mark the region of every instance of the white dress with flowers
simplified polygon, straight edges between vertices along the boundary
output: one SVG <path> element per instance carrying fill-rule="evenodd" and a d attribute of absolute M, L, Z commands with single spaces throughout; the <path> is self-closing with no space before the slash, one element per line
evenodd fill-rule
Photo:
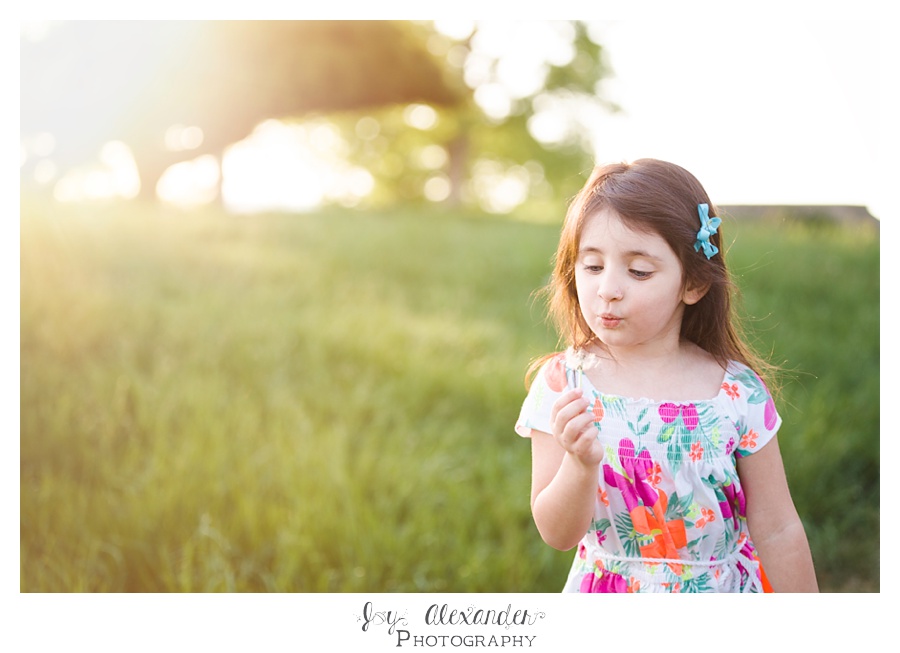
<path fill-rule="evenodd" d="M 589 400 L 605 455 L 600 465 L 599 481 L 592 523 L 579 545 L 563 592 L 751 592 L 770 591 L 748 531 L 744 496 L 735 461 L 758 451 L 775 436 L 781 421 L 768 390 L 758 375 L 745 365 L 733 362 L 727 369 L 720 391 L 714 398 L 688 402 L 664 402 L 602 394 L 582 375 L 585 399 Z M 551 434 L 550 413 L 553 403 L 572 383 L 578 363 L 571 350 L 555 356 L 539 371 L 524 403 L 514 430 L 521 436 L 529 437 L 533 428 Z"/>

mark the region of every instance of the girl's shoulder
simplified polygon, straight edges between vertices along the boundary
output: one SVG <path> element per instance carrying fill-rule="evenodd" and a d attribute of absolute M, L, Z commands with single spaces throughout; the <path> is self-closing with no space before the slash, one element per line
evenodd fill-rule
<path fill-rule="evenodd" d="M 728 366 L 720 395 L 739 418 L 738 423 L 747 433 L 749 448 L 741 453 L 746 456 L 759 448 L 775 435 L 782 422 L 774 401 L 765 382 L 757 372 L 747 365 L 733 360 Z"/>
<path fill-rule="evenodd" d="M 752 368 L 744 363 L 737 361 L 729 361 L 726 368 L 723 386 L 727 384 L 763 391 L 768 395 L 768 390 L 765 383 L 760 375 Z"/>

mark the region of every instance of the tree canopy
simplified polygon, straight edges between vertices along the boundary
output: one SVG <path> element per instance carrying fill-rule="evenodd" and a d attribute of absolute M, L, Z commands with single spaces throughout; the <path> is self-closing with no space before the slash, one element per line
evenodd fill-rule
<path fill-rule="evenodd" d="M 189 153 L 191 157 L 206 152 L 220 154 L 224 147 L 249 135 L 254 126 L 266 118 L 291 118 L 314 112 L 361 109 L 416 101 L 443 106 L 460 102 L 459 87 L 447 82 L 444 66 L 430 54 L 409 24 L 395 21 L 222 21 L 194 22 L 119 21 L 77 21 L 64 23 L 40 42 L 21 41 L 21 127 L 23 134 L 42 132 L 53 133 L 56 143 L 55 157 L 63 167 L 88 159 L 105 141 L 121 140 L 131 148 L 139 167 L 144 193 L 152 193 L 157 180 L 166 167 L 188 155 L 164 148 L 164 132 L 173 125 L 198 125 L 203 131 L 203 144 Z"/>
<path fill-rule="evenodd" d="M 171 164 L 209 153 L 221 160 L 226 148 L 248 136 L 263 120 L 300 121 L 325 118 L 344 132 L 348 160 L 366 169 L 374 180 L 373 202 L 386 202 L 424 197 L 473 202 L 480 189 L 515 181 L 531 195 L 569 196 L 581 183 L 592 162 L 592 147 L 584 124 L 555 110 L 564 105 L 612 109 L 597 93 L 597 83 L 609 73 L 602 50 L 586 24 L 577 21 L 474 23 L 468 34 L 453 38 L 424 21 L 77 21 L 60 23 L 43 41 L 21 41 L 21 130 L 24 135 L 47 132 L 55 138 L 54 160 L 63 171 L 92 159 L 104 143 L 118 139 L 130 148 L 138 167 L 143 197 L 155 197 L 156 183 Z M 166 146 L 166 132 L 174 126 L 196 126 L 202 130 L 202 141 L 185 148 Z M 505 91 L 504 73 L 532 65 L 531 86 Z M 435 126 L 417 128 L 406 115 L 412 105 L 424 105 L 436 115 Z M 555 55 L 541 53 L 547 39 L 555 42 Z M 513 35 L 519 46 L 491 44 Z M 486 100 L 501 97 L 499 112 Z"/>

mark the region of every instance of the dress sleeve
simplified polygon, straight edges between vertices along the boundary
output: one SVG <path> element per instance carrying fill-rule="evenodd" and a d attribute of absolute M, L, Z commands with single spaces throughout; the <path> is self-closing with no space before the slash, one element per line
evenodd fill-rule
<path fill-rule="evenodd" d="M 783 420 L 778 413 L 773 399 L 764 382 L 754 371 L 744 366 L 740 366 L 726 383 L 731 384 L 732 390 L 729 394 L 736 403 L 738 418 L 735 423 L 740 440 L 736 444 L 735 452 L 738 457 L 745 457 L 758 451 L 776 436 Z"/>
<path fill-rule="evenodd" d="M 532 429 L 548 433 L 552 433 L 550 420 L 552 407 L 557 398 L 564 392 L 567 386 L 564 354 L 557 354 L 541 367 L 536 375 L 522 406 L 519 417 L 515 425 L 515 430 L 521 437 L 530 437 Z"/>

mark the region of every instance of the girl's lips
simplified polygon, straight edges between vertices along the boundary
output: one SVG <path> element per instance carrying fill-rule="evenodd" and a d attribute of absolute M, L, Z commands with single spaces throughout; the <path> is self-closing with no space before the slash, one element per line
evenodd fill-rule
<path fill-rule="evenodd" d="M 607 328 L 611 328 L 619 325 L 622 319 L 621 317 L 610 314 L 602 314 L 600 317 L 601 325 Z"/>

